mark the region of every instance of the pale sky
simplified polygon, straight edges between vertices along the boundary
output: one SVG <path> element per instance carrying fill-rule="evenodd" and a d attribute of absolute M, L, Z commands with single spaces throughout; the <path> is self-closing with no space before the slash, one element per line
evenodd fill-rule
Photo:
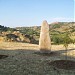
<path fill-rule="evenodd" d="M 12 27 L 27 26 L 38 26 L 38 25 L 40 26 L 43 20 L 47 20 L 49 22 L 47 23 L 57 22 L 55 21 L 62 22 L 73 22 L 75 19 L 74 15 L 75 9 L 74 11 L 75 7 L 75 4 L 74 6 L 75 0 L 0 0 L 0 24 L 5 26 Z"/>

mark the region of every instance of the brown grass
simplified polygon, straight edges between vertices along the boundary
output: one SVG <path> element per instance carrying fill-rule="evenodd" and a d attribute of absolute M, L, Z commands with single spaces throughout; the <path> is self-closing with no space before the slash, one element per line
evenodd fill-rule
<path fill-rule="evenodd" d="M 24 43 L 12 42 L 0 42 L 0 49 L 12 50 L 19 49 L 24 49 L 27 50 L 25 49 L 32 50 L 39 50 L 39 46 L 35 44 Z M 69 44 L 67 52 L 68 57 L 69 56 L 71 56 L 75 57 L 75 44 Z M 65 50 L 65 47 L 62 45 L 52 45 L 51 50 L 52 51 L 57 51 L 60 50 L 58 51 Z M 62 53 L 64 56 L 66 53 Z M 69 49 L 73 49 L 74 50 L 69 50 Z"/>
<path fill-rule="evenodd" d="M 75 75 L 75 68 L 74 71 L 72 67 L 70 70 L 66 69 L 68 70 L 63 69 L 59 68 L 61 69 L 56 68 L 56 66 L 53 66 L 48 63 L 58 60 L 66 60 L 67 57 L 67 61 L 68 60 L 72 60 L 75 61 L 75 46 L 72 44 L 69 45 L 67 53 L 66 53 L 66 51 L 64 47 L 62 46 L 64 45 L 52 45 L 51 52 L 52 50 L 51 54 L 44 54 L 40 53 L 39 48 L 38 50 L 38 45 L 25 43 L 11 42 L 0 42 L 0 53 L 1 57 L 0 62 L 0 75 Z M 60 65 L 62 64 L 61 62 Z M 67 54 L 67 56 L 65 55 Z M 6 57 L 8 58 L 5 58 Z"/>
<path fill-rule="evenodd" d="M 34 50 L 38 49 L 38 45 L 26 43 L 13 42 L 0 42 L 0 49 L 12 50 L 19 49 L 30 49 L 28 50 L 32 49 Z"/>

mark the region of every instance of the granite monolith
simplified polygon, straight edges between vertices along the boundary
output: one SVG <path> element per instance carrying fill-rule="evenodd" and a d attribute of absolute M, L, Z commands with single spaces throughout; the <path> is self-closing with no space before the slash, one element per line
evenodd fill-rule
<path fill-rule="evenodd" d="M 40 51 L 43 52 L 47 53 L 51 52 L 51 42 L 49 34 L 49 25 L 45 19 L 42 24 L 40 33 L 39 46 Z"/>

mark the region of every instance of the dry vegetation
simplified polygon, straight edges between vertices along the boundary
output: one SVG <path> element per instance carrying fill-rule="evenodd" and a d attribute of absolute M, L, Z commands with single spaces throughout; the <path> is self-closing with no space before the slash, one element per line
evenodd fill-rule
<path fill-rule="evenodd" d="M 34 50 L 38 49 L 38 45 L 34 44 L 25 43 L 13 42 L 0 42 L 0 49 L 12 50 L 19 49 L 26 49 L 30 50 L 30 49 Z"/>
<path fill-rule="evenodd" d="M 0 58 L 0 75 L 75 75 L 75 69 L 71 70 L 71 69 L 69 70 L 59 69 L 51 65 L 48 64 L 51 62 L 57 60 L 62 60 L 66 59 L 66 53 L 67 55 L 67 59 L 75 61 L 75 45 L 71 44 L 70 43 L 68 49 L 67 54 L 64 47 L 62 46 L 64 45 L 52 45 L 52 51 L 53 53 L 48 55 L 46 54 L 47 55 L 41 54 L 39 52 L 38 45 L 25 43 L 9 42 L 0 42 L 0 55 L 8 55 L 2 58 L 4 59 Z M 8 58 L 5 58 L 6 57 Z"/>
<path fill-rule="evenodd" d="M 6 50 L 4 49 L 9 50 L 15 50 L 22 49 L 25 50 L 23 49 L 27 50 L 25 49 L 30 50 L 39 50 L 39 46 L 35 44 L 24 43 L 14 42 L 0 42 L 0 49 L 2 49 Z M 70 56 L 75 56 L 75 44 L 69 44 L 68 49 L 71 51 L 67 51 L 67 55 Z M 60 50 L 58 51 L 65 50 L 65 47 L 62 45 L 52 45 L 51 50 L 53 51 L 57 51 Z M 74 49 L 72 51 L 69 49 Z M 65 54 L 64 52 L 63 54 Z"/>

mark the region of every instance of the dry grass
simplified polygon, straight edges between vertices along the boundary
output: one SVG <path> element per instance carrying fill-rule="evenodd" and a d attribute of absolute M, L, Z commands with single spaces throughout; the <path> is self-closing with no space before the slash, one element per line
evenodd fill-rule
<path fill-rule="evenodd" d="M 0 75 L 75 75 L 75 69 L 73 70 L 70 69 L 70 70 L 59 69 L 53 66 L 48 64 L 49 63 L 56 60 L 65 60 L 66 58 L 66 52 L 64 47 L 62 46 L 64 45 L 52 45 L 52 50 L 53 54 L 47 54 L 49 55 L 45 54 L 45 55 L 39 53 L 38 45 L 25 43 L 9 42 L 0 42 L 0 55 L 4 57 L 0 59 Z M 75 61 L 75 53 L 74 49 L 75 51 L 75 46 L 72 44 L 70 44 L 68 48 L 67 55 L 68 55 L 67 58 L 68 60 L 72 60 Z M 6 55 L 8 57 L 4 58 L 6 57 L 2 55 Z"/>
<path fill-rule="evenodd" d="M 24 43 L 12 42 L 0 42 L 0 49 L 13 50 L 18 49 L 16 50 L 20 49 L 24 49 L 27 50 L 25 49 L 30 50 L 39 50 L 39 46 L 35 44 Z M 71 56 L 75 57 L 75 44 L 69 44 L 67 52 L 68 57 L 69 56 Z M 52 45 L 51 50 L 53 51 L 57 51 L 60 50 L 58 51 L 65 50 L 65 47 L 62 45 Z M 69 51 L 68 52 L 69 49 L 74 49 Z M 65 55 L 66 53 L 61 53 Z"/>
<path fill-rule="evenodd" d="M 67 57 L 68 56 L 70 56 L 75 57 L 75 44 L 69 44 L 68 49 L 66 52 L 67 52 Z M 55 51 L 61 50 L 59 51 L 64 50 L 65 52 L 65 47 L 62 45 L 52 45 L 52 50 Z M 64 53 L 61 54 L 66 55 L 66 53 L 62 52 Z"/>
<path fill-rule="evenodd" d="M 38 45 L 26 43 L 13 42 L 0 42 L 0 49 L 15 50 L 16 49 L 30 49 L 28 50 L 32 49 L 34 50 L 38 49 Z"/>

